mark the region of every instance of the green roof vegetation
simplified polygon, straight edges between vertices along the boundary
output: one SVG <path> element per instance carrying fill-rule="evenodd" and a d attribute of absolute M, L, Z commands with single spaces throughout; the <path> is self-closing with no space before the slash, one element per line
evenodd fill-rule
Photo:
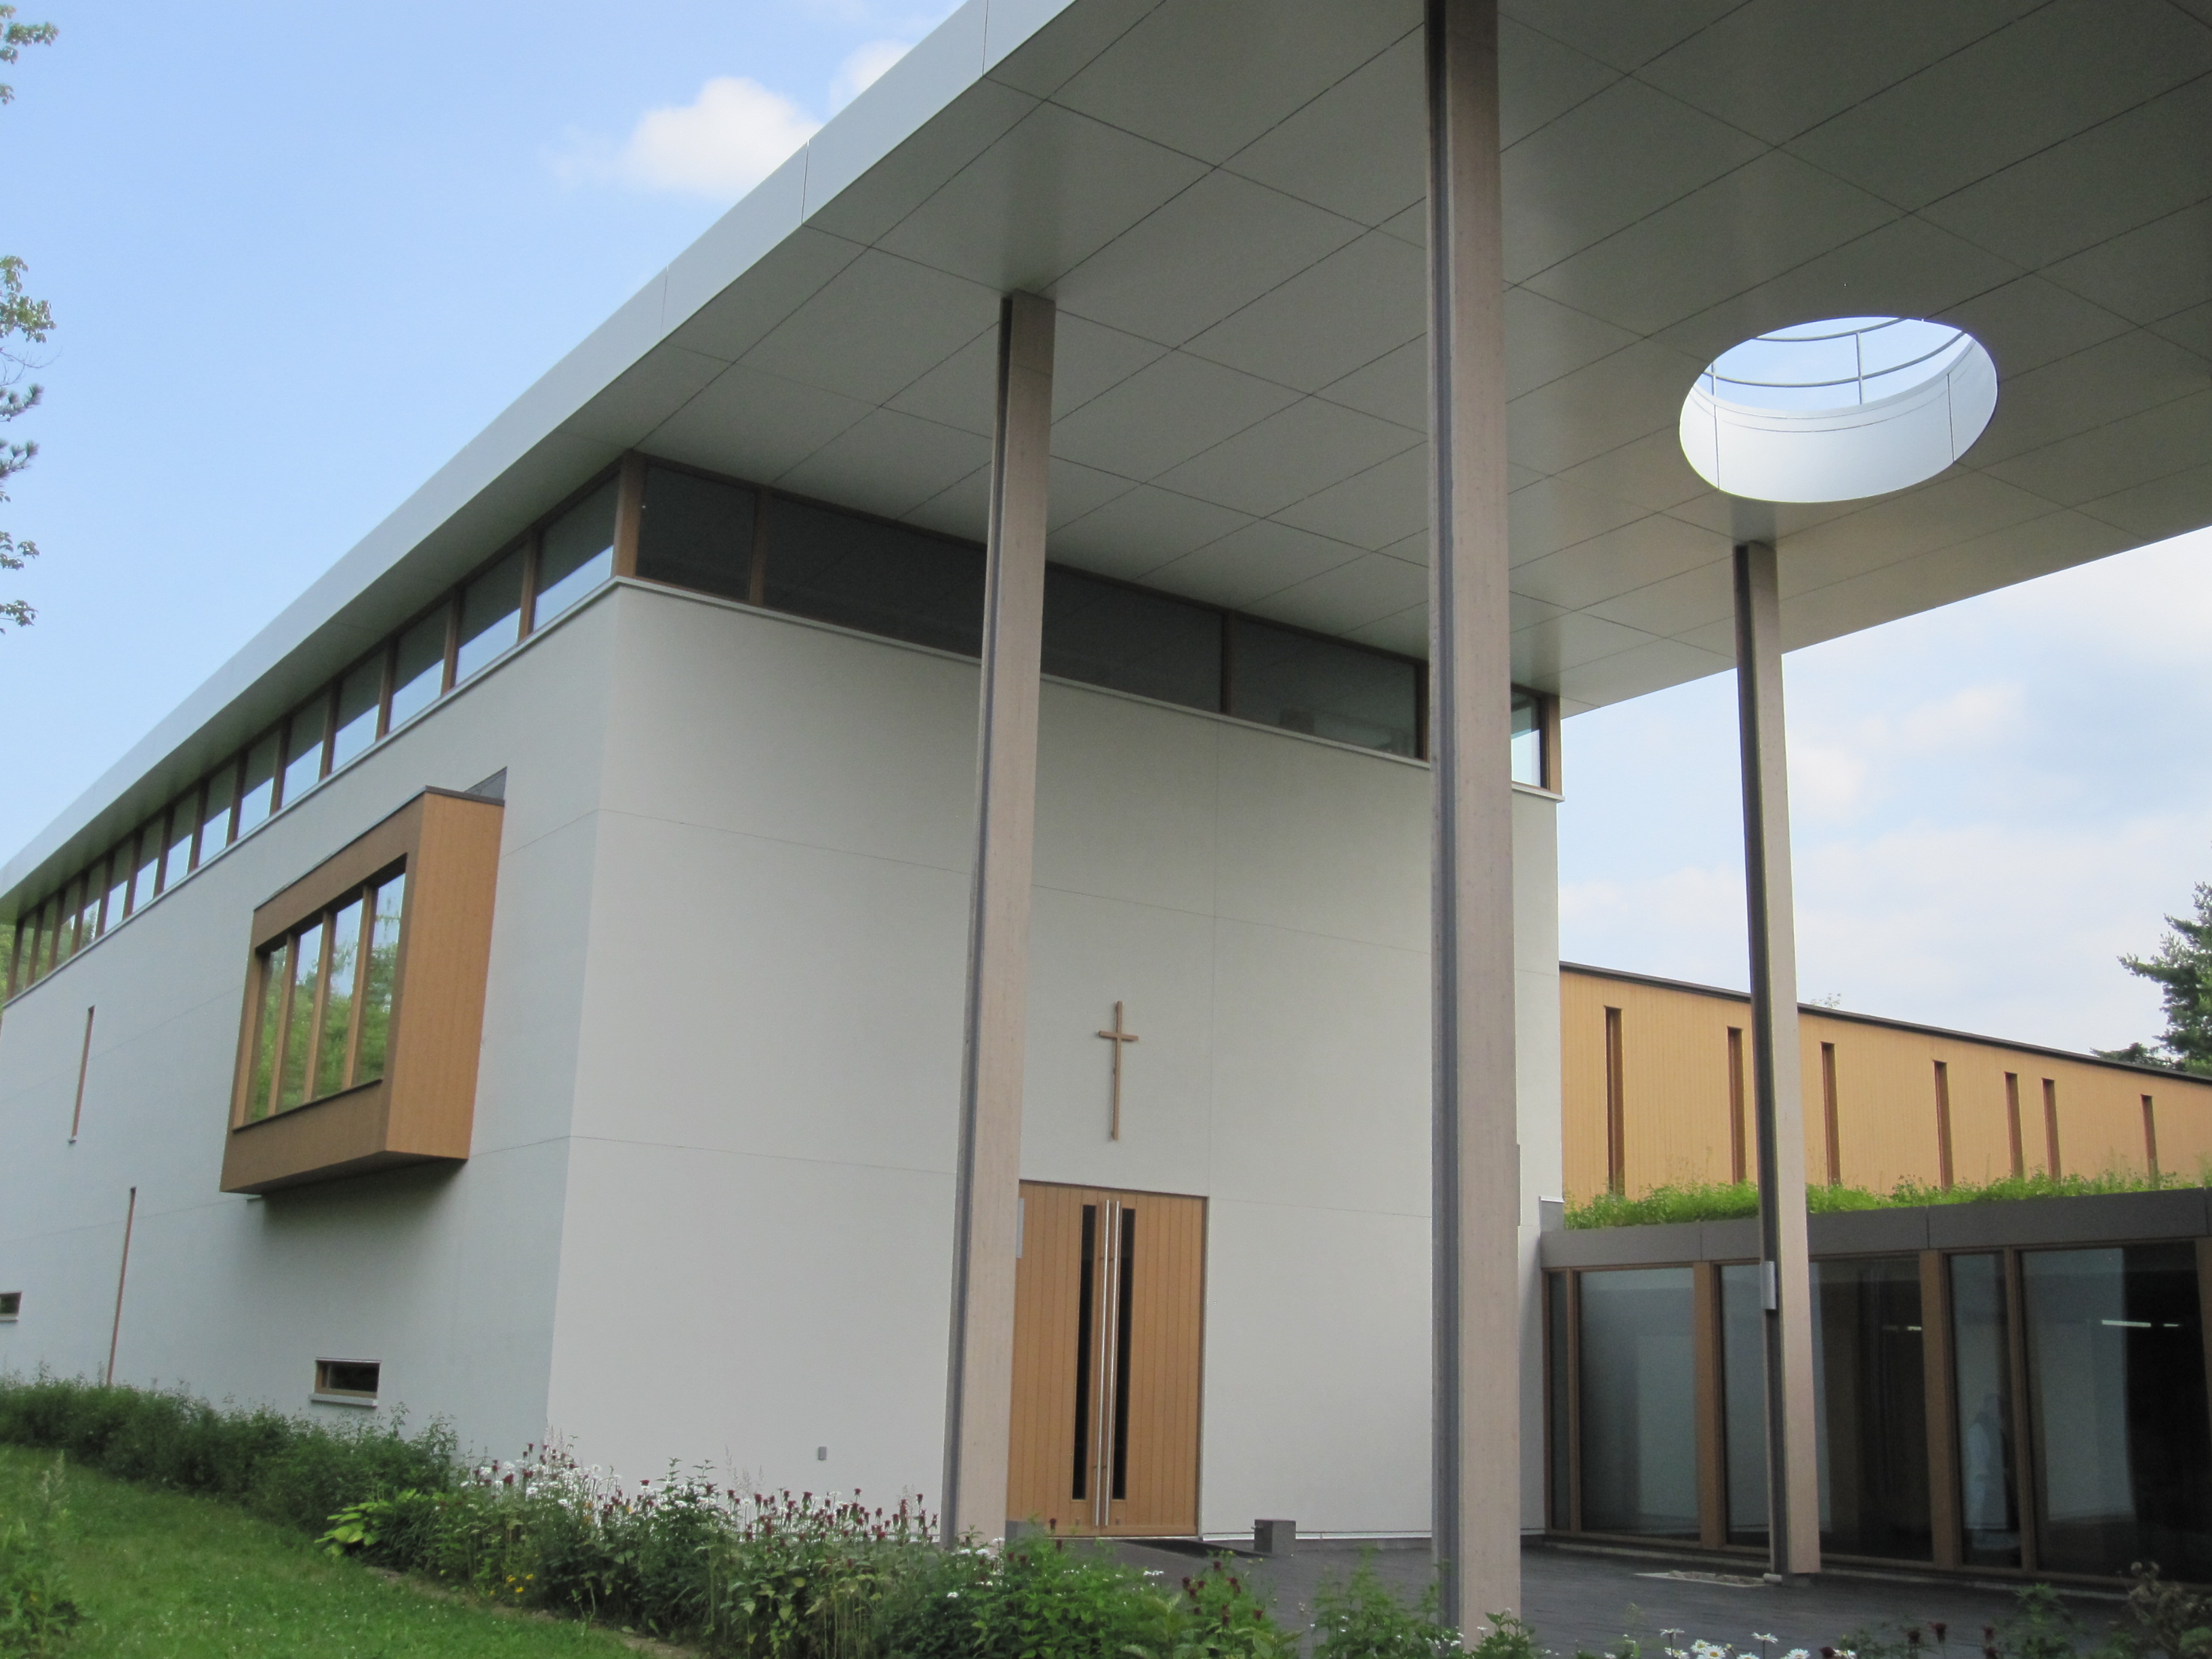
<path fill-rule="evenodd" d="M 2117 1170 L 2093 1176 L 2032 1174 L 1942 1189 L 1905 1179 L 1886 1194 L 1859 1187 L 1808 1185 L 1807 1206 L 1813 1214 L 1942 1205 L 2078 1196 L 2212 1186 L 2212 1170 L 2201 1167 L 2193 1177 L 2168 1174 L 2157 1178 Z M 1603 1194 L 1567 1205 L 1565 1226 L 1580 1229 L 1727 1220 L 1755 1217 L 1759 1210 L 1755 1182 L 1664 1184 L 1637 1197 Z"/>

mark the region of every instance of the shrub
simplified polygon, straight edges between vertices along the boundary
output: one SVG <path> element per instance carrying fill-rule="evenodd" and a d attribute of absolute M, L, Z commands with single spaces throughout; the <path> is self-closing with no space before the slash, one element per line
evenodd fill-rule
<path fill-rule="evenodd" d="M 1364 1557 L 1344 1585 L 1323 1584 L 1316 1592 L 1314 1628 L 1317 1638 L 1313 1659 L 1439 1659 L 1461 1654 L 1458 1633 L 1438 1620 L 1437 1591 L 1432 1584 L 1411 1607 L 1400 1601 L 1375 1573 L 1370 1555 Z M 1490 1659 L 1516 1659 L 1509 1651 L 1492 1654 Z"/>
<path fill-rule="evenodd" d="M 2183 1587 L 2162 1581 L 2157 1564 L 2137 1564 L 2131 1570 L 2136 1581 L 2128 1597 L 2128 1607 L 2142 1631 L 2137 1644 L 2171 1659 L 2212 1659 L 2212 1597 L 2192 1593 Z"/>
<path fill-rule="evenodd" d="M 283 1524 L 319 1530 L 337 1509 L 410 1486 L 434 1488 L 450 1486 L 454 1473 L 454 1438 L 441 1424 L 409 1438 L 400 1420 L 334 1428 L 289 1418 L 268 1408 L 225 1410 L 179 1392 L 153 1391 L 58 1379 L 42 1373 L 31 1379 L 0 1377 L 0 1441 L 62 1451 L 73 1460 L 123 1480 L 228 1498 Z"/>
<path fill-rule="evenodd" d="M 1808 1185 L 1806 1194 L 1808 1212 L 1820 1214 L 1883 1208 L 2093 1195 L 2212 1184 L 2212 1168 L 2201 1169 L 2194 1181 L 2170 1174 L 2156 1180 L 2116 1169 L 2098 1175 L 2032 1173 L 1946 1188 L 1923 1186 L 1907 1177 L 1887 1193 L 1846 1186 Z M 1756 1216 L 1759 1199 L 1755 1182 L 1685 1182 L 1660 1185 L 1637 1197 L 1607 1193 L 1570 1205 L 1564 1218 L 1568 1228 L 1579 1229 L 1734 1219 Z"/>
<path fill-rule="evenodd" d="M 81 1612 L 70 1598 L 53 1549 L 55 1536 L 65 1516 L 62 1505 L 62 1460 L 58 1457 L 54 1467 L 40 1480 L 30 1513 L 0 1518 L 0 1653 L 40 1656 L 52 1652 L 58 1641 L 81 1621 Z"/>

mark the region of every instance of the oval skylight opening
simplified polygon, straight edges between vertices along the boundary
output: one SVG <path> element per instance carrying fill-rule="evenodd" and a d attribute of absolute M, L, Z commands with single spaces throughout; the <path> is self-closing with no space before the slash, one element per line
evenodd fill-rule
<path fill-rule="evenodd" d="M 1723 353 L 1700 374 L 1683 405 L 1679 429 L 1684 454 L 1702 477 L 1732 495 L 1774 501 L 1814 502 L 1854 500 L 1900 489 L 1935 476 L 1954 463 L 1982 434 L 1995 409 L 1997 373 L 1984 347 L 1962 330 L 1923 319 L 1855 316 L 1804 323 L 1758 336 Z"/>

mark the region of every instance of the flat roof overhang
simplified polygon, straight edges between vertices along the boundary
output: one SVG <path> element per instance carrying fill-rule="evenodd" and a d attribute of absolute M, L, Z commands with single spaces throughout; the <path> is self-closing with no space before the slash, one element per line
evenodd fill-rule
<path fill-rule="evenodd" d="M 0 872 L 0 912 L 114 837 L 623 450 L 635 448 L 973 538 L 983 531 L 996 301 L 1009 288 L 1050 294 L 1060 309 L 1052 490 L 1052 556 L 1079 566 L 1368 643 L 1425 653 L 1425 120 L 1420 5 L 1398 0 L 970 0 L 524 395 Z M 1690 470 L 1675 436 L 1681 401 L 1702 365 L 1745 337 L 1808 319 L 1868 313 L 1937 318 L 1973 331 L 1999 368 L 1996 418 L 1963 460 L 1920 487 L 1864 501 L 1774 509 L 1790 647 L 1833 637 L 2212 523 L 2212 0 L 1963 0 L 1811 6 L 1789 0 L 1505 0 L 1502 35 L 1515 673 L 1577 711 L 1732 666 L 1729 548 L 1742 510 Z"/>

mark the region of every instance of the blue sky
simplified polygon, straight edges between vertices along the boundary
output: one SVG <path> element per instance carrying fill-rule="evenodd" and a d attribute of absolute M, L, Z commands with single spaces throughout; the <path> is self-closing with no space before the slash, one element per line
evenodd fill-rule
<path fill-rule="evenodd" d="M 33 570 L 5 584 L 42 611 L 33 629 L 0 636 L 0 696 L 9 719 L 0 849 L 19 847 L 267 619 L 719 213 L 756 176 L 942 14 L 935 0 L 647 0 L 623 8 L 404 1 L 368 11 L 270 3 L 23 7 L 62 25 L 62 41 L 16 65 L 0 134 L 16 167 L 0 211 L 0 251 L 21 253 L 61 323 L 43 374 L 48 404 L 17 426 L 44 449 L 0 521 L 47 550 Z M 1793 655 L 1789 663 L 1804 987 L 1854 1007 L 2069 1045 L 2112 1044 L 2156 1030 L 2155 996 L 2113 966 L 2212 872 L 2212 785 L 2203 762 L 2212 542 L 2192 538 Z M 1726 983 L 1743 981 L 1732 690 L 1718 679 L 1578 718 L 1567 725 L 1562 927 L 1570 957 Z"/>

